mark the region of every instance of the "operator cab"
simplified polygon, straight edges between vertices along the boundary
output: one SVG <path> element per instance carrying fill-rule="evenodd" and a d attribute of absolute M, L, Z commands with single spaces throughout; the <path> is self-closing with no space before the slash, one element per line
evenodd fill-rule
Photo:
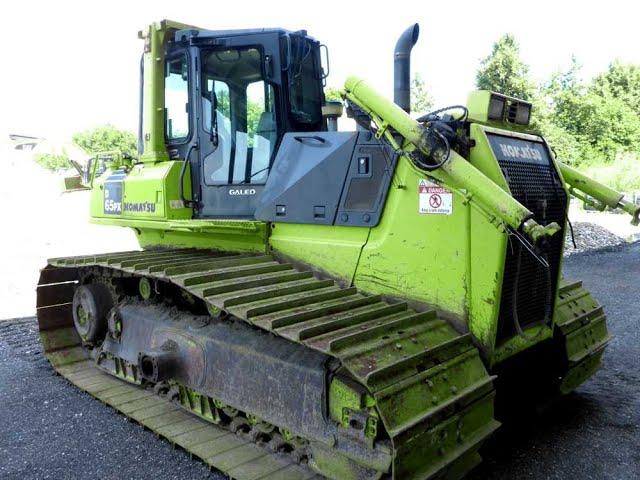
<path fill-rule="evenodd" d="M 324 73 L 321 64 L 320 51 L 321 45 L 304 31 L 292 32 L 280 29 L 225 31 L 179 30 L 167 45 L 165 72 L 165 131 L 167 148 L 172 159 L 187 159 L 191 166 L 194 218 L 252 218 L 257 200 L 264 187 L 277 147 L 285 132 L 324 131 L 327 127 L 322 115 Z"/>

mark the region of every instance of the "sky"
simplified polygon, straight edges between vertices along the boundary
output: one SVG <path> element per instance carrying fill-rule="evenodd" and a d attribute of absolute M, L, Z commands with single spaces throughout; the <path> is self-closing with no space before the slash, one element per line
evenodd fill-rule
<path fill-rule="evenodd" d="M 399 34 L 412 23 L 419 22 L 421 31 L 412 59 L 412 72 L 421 72 L 438 106 L 464 102 L 469 91 L 473 90 L 476 70 L 481 59 L 490 52 L 492 44 L 504 33 L 512 32 L 520 43 L 522 57 L 529 64 L 533 80 L 542 81 L 555 71 L 568 67 L 573 54 L 583 66 L 583 75 L 588 78 L 603 70 L 615 57 L 624 62 L 640 63 L 640 45 L 637 22 L 640 9 L 634 2 L 611 0 L 607 2 L 545 1 L 528 2 L 487 0 L 483 1 L 436 2 L 395 0 L 391 2 L 324 1 L 320 2 L 236 0 L 232 2 L 184 0 L 142 0 L 91 2 L 18 0 L 1 2 L 0 13 L 3 22 L 0 52 L 4 67 L 0 73 L 0 136 L 5 139 L 8 132 L 62 140 L 70 138 L 74 132 L 108 123 L 133 131 L 137 131 L 139 61 L 143 46 L 136 33 L 151 22 L 166 18 L 210 29 L 280 27 L 295 30 L 303 29 L 329 47 L 331 71 L 328 86 L 340 86 L 347 76 L 353 74 L 363 77 L 388 96 L 392 96 L 393 47 Z"/>

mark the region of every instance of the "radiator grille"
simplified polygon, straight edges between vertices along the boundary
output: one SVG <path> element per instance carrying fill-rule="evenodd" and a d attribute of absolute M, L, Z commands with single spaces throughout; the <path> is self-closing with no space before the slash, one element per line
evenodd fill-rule
<path fill-rule="evenodd" d="M 508 246 L 507 251 L 498 324 L 497 341 L 501 342 L 510 338 L 516 334 L 513 318 L 514 299 L 520 325 L 523 329 L 544 320 L 546 312 L 552 312 L 555 295 L 564 239 L 565 217 L 567 202 L 567 195 L 554 168 L 548 159 L 536 162 L 502 159 L 498 155 L 498 162 L 507 181 L 513 197 L 530 210 L 538 223 L 545 225 L 555 221 L 562 227 L 562 231 L 554 235 L 541 249 L 551 267 L 549 273 L 533 256 L 516 241 L 512 240 Z M 519 254 L 520 258 L 519 275 L 516 274 Z"/>

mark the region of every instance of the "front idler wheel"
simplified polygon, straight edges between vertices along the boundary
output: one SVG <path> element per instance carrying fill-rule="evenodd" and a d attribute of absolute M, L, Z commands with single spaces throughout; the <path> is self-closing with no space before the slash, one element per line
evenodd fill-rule
<path fill-rule="evenodd" d="M 109 288 L 105 285 L 97 283 L 95 284 L 88 284 L 79 286 L 74 293 L 72 305 L 72 314 L 75 327 L 84 344 L 95 345 L 104 338 L 107 328 L 107 316 L 113 305 L 113 299 Z"/>

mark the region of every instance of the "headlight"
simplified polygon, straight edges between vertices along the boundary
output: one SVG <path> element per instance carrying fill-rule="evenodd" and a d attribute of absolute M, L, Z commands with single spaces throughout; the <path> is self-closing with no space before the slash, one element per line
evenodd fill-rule
<path fill-rule="evenodd" d="M 506 98 L 495 94 L 491 94 L 489 105 L 488 119 L 500 121 L 504 119 L 504 114 L 506 103 Z"/>
<path fill-rule="evenodd" d="M 520 102 L 517 103 L 516 113 L 514 123 L 521 125 L 528 125 L 530 121 L 531 113 L 531 104 Z"/>

